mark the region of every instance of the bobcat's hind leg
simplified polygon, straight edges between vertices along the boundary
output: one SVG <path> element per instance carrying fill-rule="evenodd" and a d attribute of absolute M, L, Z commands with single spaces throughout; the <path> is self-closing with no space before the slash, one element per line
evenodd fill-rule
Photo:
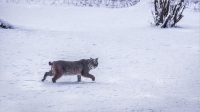
<path fill-rule="evenodd" d="M 82 81 L 81 80 L 81 75 L 77 75 L 78 82 Z"/>
<path fill-rule="evenodd" d="M 62 75 L 62 73 L 58 72 L 57 71 L 52 79 L 52 82 L 55 83 L 56 83 L 56 80 L 60 78 Z"/>
<path fill-rule="evenodd" d="M 52 70 L 50 70 L 50 71 L 45 73 L 43 78 L 42 81 L 44 81 L 45 80 L 47 76 L 53 76 Z"/>

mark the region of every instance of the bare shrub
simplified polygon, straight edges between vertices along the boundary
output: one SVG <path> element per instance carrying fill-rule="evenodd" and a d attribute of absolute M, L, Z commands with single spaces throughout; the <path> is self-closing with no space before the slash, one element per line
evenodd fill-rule
<path fill-rule="evenodd" d="M 153 12 L 152 10 L 153 20 L 154 18 L 154 23 L 156 26 L 160 26 L 162 28 L 174 27 L 183 17 L 183 15 L 182 14 L 185 8 L 184 0 L 154 0 L 154 8 L 155 8 Z"/>

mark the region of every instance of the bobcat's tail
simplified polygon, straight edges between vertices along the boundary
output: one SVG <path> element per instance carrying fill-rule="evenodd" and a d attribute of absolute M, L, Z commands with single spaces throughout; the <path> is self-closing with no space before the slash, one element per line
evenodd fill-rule
<path fill-rule="evenodd" d="M 54 64 L 51 62 L 49 62 L 50 67 L 52 65 Z"/>

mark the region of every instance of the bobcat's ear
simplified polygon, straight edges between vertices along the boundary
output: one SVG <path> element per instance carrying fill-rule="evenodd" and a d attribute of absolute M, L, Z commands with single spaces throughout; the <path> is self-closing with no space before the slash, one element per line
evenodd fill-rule
<path fill-rule="evenodd" d="M 97 61 L 98 61 L 98 58 L 94 59 Z"/>
<path fill-rule="evenodd" d="M 90 56 L 90 60 L 94 60 L 91 58 Z"/>

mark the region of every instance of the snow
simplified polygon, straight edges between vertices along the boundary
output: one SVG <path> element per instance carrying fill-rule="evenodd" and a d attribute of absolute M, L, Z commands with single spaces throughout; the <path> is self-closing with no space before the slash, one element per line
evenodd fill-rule
<path fill-rule="evenodd" d="M 0 29 L 0 111 L 15 112 L 57 112 L 61 111 L 80 112 L 109 112 L 113 111 L 118 112 L 200 112 L 200 28 L 200 18 L 199 13 L 188 9 L 183 12 L 184 18 L 178 23 L 176 28 L 163 29 L 151 26 L 149 22 L 153 21 L 151 13 L 152 5 L 145 1 L 142 1 L 135 6 L 127 8 L 116 8 L 116 9 L 92 7 L 83 7 L 52 5 L 39 5 L 15 4 L 0 2 L 0 19 L 4 20 L 18 28 L 14 29 Z M 77 76 L 62 76 L 56 83 L 52 83 L 51 77 L 47 77 L 46 81 L 41 81 L 45 72 L 50 71 L 49 61 L 62 60 L 74 61 L 82 59 L 87 59 L 91 57 L 94 58 L 99 58 L 99 66 L 90 72 L 96 79 L 94 82 L 90 79 L 82 77 L 82 82 L 77 82 Z"/>

